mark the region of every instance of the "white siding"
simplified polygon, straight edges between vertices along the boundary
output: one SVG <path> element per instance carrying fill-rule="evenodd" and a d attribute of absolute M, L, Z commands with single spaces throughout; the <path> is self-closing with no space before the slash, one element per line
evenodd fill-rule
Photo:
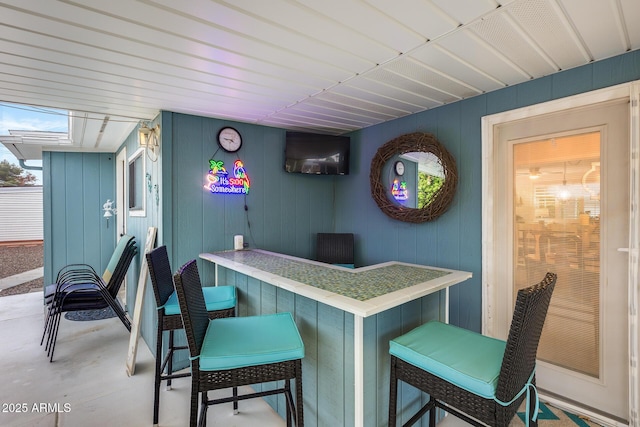
<path fill-rule="evenodd" d="M 42 187 L 5 187 L 0 189 L 0 242 L 30 240 L 43 240 L 43 192 Z"/>

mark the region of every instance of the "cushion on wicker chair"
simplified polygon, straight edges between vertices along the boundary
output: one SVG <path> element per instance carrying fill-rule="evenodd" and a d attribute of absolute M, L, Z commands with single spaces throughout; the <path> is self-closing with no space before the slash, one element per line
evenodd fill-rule
<path fill-rule="evenodd" d="M 412 365 L 427 371 L 474 394 L 490 399 L 494 398 L 506 342 L 454 326 L 435 321 L 420 326 L 390 342 L 390 353 Z M 470 358 L 471 353 L 474 357 Z"/>
<path fill-rule="evenodd" d="M 235 307 L 237 301 L 235 286 L 212 286 L 202 288 L 207 311 L 213 311 L 229 309 Z M 167 301 L 164 305 L 165 311 L 165 315 L 173 315 L 180 314 L 180 310 L 176 292 L 174 291 L 169 297 Z"/>
<path fill-rule="evenodd" d="M 304 358 L 304 346 L 291 314 L 287 312 L 268 315 L 217 319 L 211 320 L 208 326 L 200 356 L 200 370 L 205 371 L 224 370 L 282 362 L 290 360 L 300 359 Z"/>
<path fill-rule="evenodd" d="M 353 264 L 342 264 L 338 263 L 336 264 L 332 264 L 334 265 L 346 268 L 355 268 L 355 265 Z"/>

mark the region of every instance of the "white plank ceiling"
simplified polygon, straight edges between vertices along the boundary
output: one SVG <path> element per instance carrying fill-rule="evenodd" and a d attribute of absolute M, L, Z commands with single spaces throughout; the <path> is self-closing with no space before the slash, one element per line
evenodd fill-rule
<path fill-rule="evenodd" d="M 139 120 L 149 120 L 164 110 L 321 133 L 341 134 L 640 48 L 640 0 L 306 0 L 5 0 L 0 0 L 0 102 L 27 104 L 73 111 L 72 146 L 82 150 L 114 151 Z"/>

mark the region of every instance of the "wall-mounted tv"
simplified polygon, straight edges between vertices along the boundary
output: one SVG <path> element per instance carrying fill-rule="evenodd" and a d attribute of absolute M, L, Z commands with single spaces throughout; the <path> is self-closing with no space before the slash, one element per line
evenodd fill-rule
<path fill-rule="evenodd" d="M 286 172 L 294 173 L 313 174 L 336 175 L 349 175 L 350 137 L 286 131 L 285 158 L 284 168 Z"/>

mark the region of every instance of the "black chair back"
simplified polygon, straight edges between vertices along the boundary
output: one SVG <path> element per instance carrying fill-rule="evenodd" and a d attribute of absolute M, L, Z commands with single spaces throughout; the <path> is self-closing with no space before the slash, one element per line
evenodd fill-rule
<path fill-rule="evenodd" d="M 527 382 L 535 366 L 537 350 L 542 330 L 557 277 L 556 273 L 548 273 L 540 283 L 518 291 L 516 302 L 496 390 L 496 397 L 503 401 L 508 402 L 518 393 Z"/>
<path fill-rule="evenodd" d="M 174 291 L 173 275 L 171 269 L 166 246 L 164 245 L 154 249 L 150 252 L 146 254 L 146 258 L 156 301 L 157 307 L 162 307 Z"/>
<path fill-rule="evenodd" d="M 209 322 L 209 319 L 207 311 L 198 270 L 196 260 L 191 260 L 182 266 L 174 276 L 174 282 L 186 334 L 191 357 L 194 358 L 198 356 L 203 343 Z"/>
<path fill-rule="evenodd" d="M 317 247 L 316 260 L 322 262 L 333 264 L 354 264 L 354 233 L 317 233 Z"/>

